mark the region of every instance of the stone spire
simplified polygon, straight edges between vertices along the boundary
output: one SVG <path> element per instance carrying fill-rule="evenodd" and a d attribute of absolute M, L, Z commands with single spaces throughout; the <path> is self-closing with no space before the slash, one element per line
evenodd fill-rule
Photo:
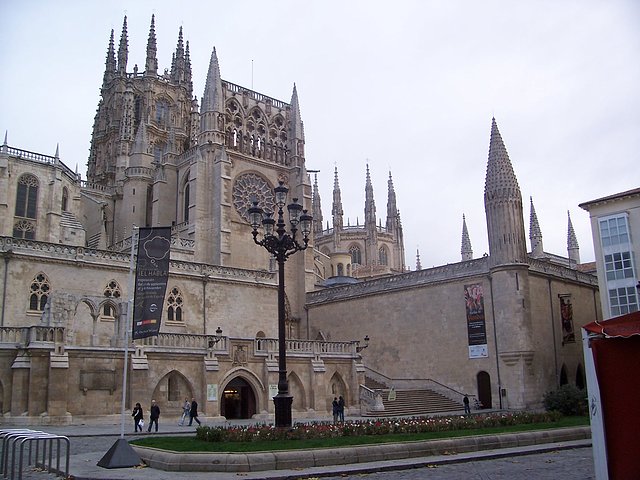
<path fill-rule="evenodd" d="M 339 230 L 343 228 L 343 209 L 341 199 L 341 193 L 338 178 L 338 171 L 336 165 L 334 172 L 333 204 L 332 206 L 333 228 Z"/>
<path fill-rule="evenodd" d="M 291 139 L 302 140 L 302 144 L 304 144 L 304 129 L 300 111 L 297 89 L 296 85 L 294 83 L 291 101 L 290 126 L 290 130 L 289 135 Z M 295 153 L 299 155 L 303 155 L 303 151 L 296 151 Z"/>
<path fill-rule="evenodd" d="M 214 47 L 211 55 L 204 93 L 201 104 L 201 113 L 203 114 L 207 112 L 223 112 L 222 105 L 222 86 L 219 65 L 215 47 Z"/>
<path fill-rule="evenodd" d="M 145 76 L 157 76 L 158 61 L 157 60 L 157 47 L 155 29 L 155 17 L 156 16 L 152 15 L 147 45 L 146 57 L 145 66 Z"/>
<path fill-rule="evenodd" d="M 215 47 L 212 52 L 207 77 L 204 94 L 202 100 L 200 112 L 200 130 L 198 139 L 198 143 L 201 147 L 207 144 L 224 144 L 224 133 L 219 126 L 218 117 L 224 113 L 222 84 L 217 56 Z"/>
<path fill-rule="evenodd" d="M 416 258 L 416 271 L 421 270 L 422 268 L 420 259 L 420 255 L 419 248 L 417 249 Z"/>
<path fill-rule="evenodd" d="M 176 50 L 173 59 L 171 71 L 170 75 L 172 80 L 176 83 L 185 83 L 185 57 L 183 37 L 183 31 L 182 26 L 179 28 L 179 32 Z"/>
<path fill-rule="evenodd" d="M 128 46 L 127 23 L 127 18 L 125 14 L 118 52 L 118 61 L 117 70 L 119 75 L 124 75 L 126 74 L 128 55 Z"/>
<path fill-rule="evenodd" d="M 486 174 L 484 195 L 491 266 L 516 263 L 523 264 L 527 261 L 522 202 L 521 192 L 513 168 L 496 123 L 493 117 L 492 124 L 489 153 Z"/>
<path fill-rule="evenodd" d="M 304 166 L 304 147 L 305 143 L 303 123 L 301 117 L 297 89 L 295 83 L 294 84 L 290 106 L 289 119 L 289 131 L 288 148 L 290 157 L 290 161 L 293 166 Z"/>
<path fill-rule="evenodd" d="M 396 200 L 396 195 L 394 187 L 391 172 L 389 170 L 388 189 L 387 214 L 386 223 L 386 229 L 388 233 L 392 233 L 397 227 L 398 212 Z"/>
<path fill-rule="evenodd" d="M 191 95 L 193 89 L 192 78 L 192 71 L 190 58 L 189 43 L 187 40 L 185 50 L 185 74 L 184 82 L 188 85 L 188 89 Z"/>
<path fill-rule="evenodd" d="M 473 260 L 473 252 L 469 234 L 467 228 L 465 215 L 463 214 L 462 236 L 461 245 L 461 261 Z"/>
<path fill-rule="evenodd" d="M 318 185 L 317 172 L 314 176 L 314 181 L 312 199 L 313 230 L 315 234 L 320 234 L 322 231 L 322 225 L 323 219 L 322 215 L 321 202 Z"/>
<path fill-rule="evenodd" d="M 568 255 L 569 259 L 577 264 L 580 264 L 580 260 L 579 247 L 577 239 L 572 223 L 569 210 L 567 211 L 568 219 L 568 234 L 567 241 Z"/>
<path fill-rule="evenodd" d="M 103 78 L 103 87 L 112 79 L 113 79 L 116 72 L 116 63 L 114 43 L 114 31 L 112 28 L 110 38 L 105 65 L 105 70 Z"/>
<path fill-rule="evenodd" d="M 538 221 L 535 209 L 533 202 L 532 197 L 530 197 L 530 222 L 529 235 L 531 246 L 531 252 L 533 257 L 536 258 L 540 257 L 544 255 L 542 236 L 541 230 Z"/>
<path fill-rule="evenodd" d="M 366 166 L 366 174 L 365 197 L 365 204 L 364 215 L 365 228 L 371 228 L 375 231 L 376 223 L 376 209 L 369 169 L 368 163 Z"/>
<path fill-rule="evenodd" d="M 146 154 L 148 150 L 148 137 L 146 127 L 146 122 L 141 121 L 138 127 L 136 134 L 135 139 L 132 150 L 132 155 L 139 154 Z"/>

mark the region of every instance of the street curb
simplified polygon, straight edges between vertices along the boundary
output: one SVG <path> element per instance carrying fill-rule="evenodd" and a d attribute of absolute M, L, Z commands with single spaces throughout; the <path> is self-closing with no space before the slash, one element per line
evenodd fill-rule
<path fill-rule="evenodd" d="M 135 450 L 149 467 L 160 470 L 182 472 L 212 472 L 241 473 L 313 468 L 342 465 L 350 465 L 360 472 L 365 473 L 366 465 L 353 465 L 375 462 L 389 462 L 414 458 L 462 454 L 472 452 L 540 446 L 530 450 L 545 451 L 545 447 L 552 450 L 559 448 L 550 444 L 591 439 L 591 429 L 587 426 L 504 434 L 484 435 L 434 440 L 334 448 L 246 453 L 178 453 L 152 448 L 133 445 Z M 435 463 L 424 459 L 415 466 L 425 466 Z M 499 451 L 486 458 L 497 458 L 501 456 Z M 451 458 L 451 463 L 469 460 Z M 375 471 L 381 471 L 379 465 Z"/>

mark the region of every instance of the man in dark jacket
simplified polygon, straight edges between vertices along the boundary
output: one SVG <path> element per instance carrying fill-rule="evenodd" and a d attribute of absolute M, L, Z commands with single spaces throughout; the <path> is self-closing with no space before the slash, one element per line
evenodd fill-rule
<path fill-rule="evenodd" d="M 158 406 L 155 401 L 156 400 L 152 400 L 151 406 L 150 409 L 150 419 L 148 427 L 148 432 L 151 432 L 152 425 L 155 423 L 155 432 L 158 432 L 158 421 L 160 414 L 160 410 Z"/>
<path fill-rule="evenodd" d="M 197 425 L 202 425 L 198 418 L 198 404 L 195 399 L 196 398 L 192 398 L 191 407 L 189 414 L 190 418 L 189 426 L 191 426 L 194 420 L 199 424 Z"/>

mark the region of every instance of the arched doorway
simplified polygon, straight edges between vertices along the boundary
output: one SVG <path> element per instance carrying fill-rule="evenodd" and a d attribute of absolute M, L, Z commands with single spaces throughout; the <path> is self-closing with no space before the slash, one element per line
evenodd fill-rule
<path fill-rule="evenodd" d="M 249 419 L 256 414 L 256 398 L 253 390 L 249 383 L 240 377 L 236 377 L 226 385 L 222 394 L 221 403 L 221 415 L 229 419 Z"/>
<path fill-rule="evenodd" d="M 576 371 L 576 386 L 582 391 L 585 387 L 585 376 L 584 371 L 581 364 L 578 364 Z"/>
<path fill-rule="evenodd" d="M 560 386 L 567 384 L 568 384 L 568 379 L 566 366 L 563 364 L 561 368 L 559 383 L 560 383 Z"/>
<path fill-rule="evenodd" d="M 482 371 L 477 374 L 477 384 L 478 398 L 483 408 L 492 408 L 491 382 L 489 373 L 485 371 Z"/>

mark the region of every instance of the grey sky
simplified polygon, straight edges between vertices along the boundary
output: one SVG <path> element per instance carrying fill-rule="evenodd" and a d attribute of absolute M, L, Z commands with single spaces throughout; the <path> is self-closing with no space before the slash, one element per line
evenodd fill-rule
<path fill-rule="evenodd" d="M 307 168 L 318 169 L 325 226 L 331 211 L 334 166 L 338 167 L 344 210 L 351 223 L 363 219 L 365 168 L 369 162 L 379 218 L 385 221 L 388 171 L 392 172 L 403 224 L 408 267 L 415 268 L 415 251 L 419 246 L 423 268 L 459 261 L 462 218 L 464 212 L 476 258 L 488 250 L 483 197 L 491 118 L 495 116 L 522 190 L 528 236 L 529 196 L 533 197 L 546 251 L 566 256 L 567 213 L 569 209 L 578 238 L 582 261 L 594 260 L 588 215 L 578 203 L 639 186 L 640 115 L 640 2 L 632 1 L 345 1 L 287 1 L 181 2 L 155 1 L 70 1 L 4 0 L 0 5 L 3 26 L 0 32 L 0 129 L 7 130 L 11 146 L 53 155 L 58 142 L 62 161 L 85 174 L 91 130 L 99 96 L 110 30 L 114 28 L 117 46 L 125 12 L 128 17 L 130 71 L 135 63 L 143 70 L 151 14 L 155 14 L 159 69 L 169 68 L 180 25 L 190 45 L 195 95 L 202 96 L 211 49 L 216 46 L 222 78 L 288 102 L 296 82 L 305 129 Z"/>

